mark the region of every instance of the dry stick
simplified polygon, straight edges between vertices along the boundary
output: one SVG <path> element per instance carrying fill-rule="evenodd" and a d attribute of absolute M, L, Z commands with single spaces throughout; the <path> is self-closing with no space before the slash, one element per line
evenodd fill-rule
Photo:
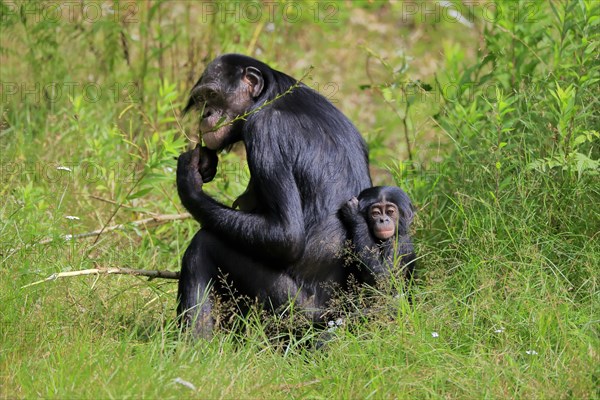
<path fill-rule="evenodd" d="M 152 270 L 141 270 L 126 268 L 111 267 L 113 268 L 98 268 L 83 270 L 56 273 L 42 280 L 31 283 L 21 287 L 25 288 L 49 281 L 64 277 L 106 274 L 119 274 L 145 276 L 152 278 L 179 279 L 179 272 Z M 168 221 L 186 219 L 192 217 L 188 212 L 183 214 L 167 215 L 158 215 L 142 220 L 135 221 L 125 224 L 120 224 L 108 227 L 106 226 L 100 229 L 94 231 L 81 234 L 71 235 L 66 235 L 62 238 L 66 240 L 97 236 L 96 241 L 101 234 L 115 230 L 122 229 L 128 225 L 151 225 L 160 224 Z M 233 119 L 218 126 L 230 125 L 240 120 L 245 120 L 246 117 L 257 112 L 276 101 L 282 97 L 292 92 L 295 88 L 299 87 L 306 76 L 313 70 L 312 65 L 303 76 L 292 85 L 284 92 L 278 95 L 273 99 L 266 102 L 257 108 Z M 47 238 L 35 244 L 46 244 L 52 242 L 54 238 Z M 108 221 L 110 221 L 122 205 L 120 204 Z M 141 177 L 132 188 L 128 194 L 134 189 L 141 180 Z"/>
<path fill-rule="evenodd" d="M 179 272 L 154 270 L 143 270 L 128 268 L 110 267 L 112 268 L 98 268 L 74 271 L 55 273 L 45 279 L 31 283 L 21 287 L 22 289 L 42 283 L 64 277 L 80 276 L 84 275 L 115 274 L 121 274 L 139 276 L 146 276 L 150 278 L 179 279 Z M 176 220 L 186 219 L 192 216 L 188 213 L 179 214 L 159 215 L 149 218 L 135 221 L 125 224 L 120 224 L 89 232 L 80 234 L 63 236 L 65 240 L 97 236 L 103 233 L 125 228 L 127 225 L 144 226 L 150 226 Z M 45 244 L 53 241 L 53 238 L 48 238 L 35 244 Z"/>
<path fill-rule="evenodd" d="M 139 276 L 146 276 L 150 278 L 179 279 L 179 272 L 163 270 L 164 271 L 156 270 L 143 270 L 128 268 L 111 267 L 107 268 L 96 268 L 83 270 L 55 273 L 44 279 L 22 286 L 21 289 L 27 288 L 36 285 L 61 278 L 66 277 L 89 275 L 112 274 L 119 274 Z"/>

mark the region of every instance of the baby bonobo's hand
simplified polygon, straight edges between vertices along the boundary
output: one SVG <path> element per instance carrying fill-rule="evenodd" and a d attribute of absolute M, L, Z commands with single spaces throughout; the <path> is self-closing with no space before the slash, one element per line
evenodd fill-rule
<path fill-rule="evenodd" d="M 356 197 L 352 197 L 349 201 L 348 200 L 344 206 L 344 207 L 348 213 L 353 214 L 358 214 L 359 210 L 359 202 L 357 198 Z"/>
<path fill-rule="evenodd" d="M 348 224 L 353 225 L 354 222 L 359 213 L 359 202 L 357 198 L 353 197 L 342 206 L 340 212 L 343 222 Z"/>

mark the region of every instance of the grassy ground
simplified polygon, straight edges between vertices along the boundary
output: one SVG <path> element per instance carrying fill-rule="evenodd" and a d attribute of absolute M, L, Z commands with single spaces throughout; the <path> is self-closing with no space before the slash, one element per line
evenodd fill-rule
<path fill-rule="evenodd" d="M 600 260 L 598 160 L 598 9 L 593 2 L 510 2 L 460 9 L 475 25 L 466 27 L 437 3 L 339 2 L 332 3 L 294 2 L 296 9 L 263 4 L 260 16 L 240 2 L 228 9 L 221 3 L 169 2 L 122 3 L 112 11 L 106 3 L 87 2 L 88 8 L 48 9 L 53 3 L 2 2 L 1 49 L 0 168 L 0 397 L 5 398 L 182 398 L 600 398 Z M 179 270 L 179 259 L 199 225 L 189 219 L 147 228 L 133 226 L 91 238 L 66 241 L 64 236 L 158 215 L 183 212 L 174 187 L 174 157 L 186 147 L 184 132 L 194 132 L 195 121 L 175 119 L 185 96 L 207 62 L 218 53 L 235 51 L 255 56 L 298 78 L 314 66 L 306 82 L 327 96 L 354 121 L 369 143 L 373 177 L 376 184 L 398 184 L 408 191 L 419 209 L 414 234 L 420 260 L 420 277 L 411 306 L 404 298 L 384 300 L 395 311 L 339 326 L 326 349 L 315 352 L 309 343 L 320 333 L 310 330 L 288 342 L 276 338 L 285 331 L 250 316 L 237 333 L 219 332 L 211 342 L 186 340 L 174 328 L 176 283 L 117 275 L 67 278 L 23 288 L 54 273 L 100 266 Z M 241 148 L 221 156 L 220 172 L 209 190 L 226 203 L 243 191 L 248 178 Z"/>

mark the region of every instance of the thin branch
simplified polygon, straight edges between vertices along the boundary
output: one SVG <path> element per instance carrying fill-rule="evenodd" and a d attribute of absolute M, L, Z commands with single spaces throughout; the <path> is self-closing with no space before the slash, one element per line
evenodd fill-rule
<path fill-rule="evenodd" d="M 260 106 L 245 113 L 237 116 L 231 120 L 216 124 L 216 126 L 211 129 L 210 132 L 213 132 L 225 126 L 233 125 L 236 121 L 245 120 L 250 116 L 258 112 L 264 108 L 272 104 L 281 98 L 291 93 L 295 89 L 299 87 L 303 84 L 303 80 L 311 73 L 314 68 L 313 66 L 310 66 L 300 79 L 299 79 L 284 92 L 279 94 L 272 99 L 265 102 Z"/>
<path fill-rule="evenodd" d="M 129 226 L 142 226 L 146 228 L 163 224 L 171 221 L 180 220 L 191 218 L 190 213 L 182 213 L 180 214 L 174 214 L 156 215 L 149 218 L 129 222 L 106 227 L 89 232 L 71 235 L 72 234 L 62 235 L 60 238 L 66 241 L 90 237 L 95 237 L 105 233 L 117 230 L 123 230 Z M 50 243 L 56 240 L 55 238 L 46 238 L 38 242 L 21 247 L 9 250 L 9 254 L 22 248 L 27 248 L 38 245 L 42 245 Z"/>
<path fill-rule="evenodd" d="M 114 205 L 118 205 L 119 203 L 113 200 L 104 198 L 94 195 L 88 195 L 88 197 L 103 202 Z M 123 205 L 121 207 L 128 210 L 134 209 L 136 207 Z M 146 211 L 145 214 L 151 215 L 153 216 L 158 215 L 157 213 L 149 212 Z"/>
<path fill-rule="evenodd" d="M 189 213 L 184 213 L 180 214 L 173 214 L 159 215 L 144 219 L 115 225 L 109 227 L 105 227 L 100 229 L 85 233 L 72 235 L 65 235 L 63 239 L 68 240 L 97 236 L 101 235 L 103 233 L 109 232 L 117 230 L 121 230 L 129 226 L 143 226 L 147 228 L 153 226 L 160 225 L 171 221 L 187 219 L 192 217 Z M 51 242 L 53 238 L 49 238 L 39 243 L 40 244 L 45 244 Z"/>
<path fill-rule="evenodd" d="M 409 105 L 406 94 L 404 82 L 402 82 L 401 89 L 403 96 L 406 101 L 406 106 L 403 117 L 393 103 L 386 99 L 379 85 L 376 84 L 370 73 L 369 66 L 369 61 L 371 57 L 376 59 L 386 68 L 392 73 L 392 77 L 394 78 L 395 73 L 393 68 L 382 58 L 369 48 L 365 47 L 365 50 L 368 52 L 366 62 L 366 74 L 370 82 L 370 87 L 374 89 L 377 94 L 379 94 L 384 102 L 401 121 L 403 125 L 405 141 L 409 160 L 412 164 L 413 158 L 410 139 L 408 129 L 408 122 L 407 124 Z"/>
<path fill-rule="evenodd" d="M 105 268 L 96 268 L 83 270 L 55 273 L 44 279 L 22 286 L 21 289 L 23 289 L 43 283 L 55 280 L 60 278 L 89 275 L 99 275 L 104 274 L 108 275 L 113 274 L 118 274 L 138 276 L 145 276 L 151 279 L 157 278 L 170 279 L 179 279 L 180 274 L 179 272 L 164 270 L 143 270 L 128 268 L 113 267 Z"/>
<path fill-rule="evenodd" d="M 96 237 L 92 245 L 96 244 L 99 239 L 101 234 L 107 230 L 108 226 L 108 225 L 112 220 L 118 212 L 123 205 L 123 203 L 119 203 L 115 208 L 111 216 L 110 217 L 96 235 L 92 235 Z M 143 179 L 145 177 L 145 173 L 142 173 L 140 177 L 134 184 L 126 194 L 126 198 L 130 196 L 133 191 Z"/>

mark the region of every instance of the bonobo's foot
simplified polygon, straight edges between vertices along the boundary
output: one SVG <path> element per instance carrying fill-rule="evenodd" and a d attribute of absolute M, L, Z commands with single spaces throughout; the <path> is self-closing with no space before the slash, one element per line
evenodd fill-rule
<path fill-rule="evenodd" d="M 195 314 L 190 310 L 187 310 L 180 318 L 180 328 L 185 331 L 188 331 L 191 327 L 191 333 L 195 339 L 204 339 L 209 340 L 213 337 L 214 323 L 214 319 L 207 312 Z"/>

